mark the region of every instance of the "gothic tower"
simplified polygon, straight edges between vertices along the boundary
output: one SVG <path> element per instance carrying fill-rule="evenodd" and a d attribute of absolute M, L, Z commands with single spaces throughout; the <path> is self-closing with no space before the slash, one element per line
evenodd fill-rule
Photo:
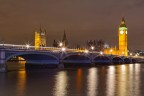
<path fill-rule="evenodd" d="M 41 39 L 40 43 L 41 41 L 40 46 L 42 47 L 46 47 L 46 30 L 42 31 L 41 29 L 40 33 L 40 37 Z"/>
<path fill-rule="evenodd" d="M 35 34 L 35 49 L 39 49 L 40 45 L 40 33 L 36 31 Z"/>
<path fill-rule="evenodd" d="M 64 33 L 62 41 L 64 47 L 67 47 L 68 46 L 68 42 L 65 31 L 64 29 Z"/>
<path fill-rule="evenodd" d="M 46 47 L 46 30 L 42 31 L 41 26 L 40 29 L 38 32 L 36 30 L 35 34 L 35 49 L 39 49 L 41 47 Z"/>
<path fill-rule="evenodd" d="M 123 17 L 120 25 L 118 30 L 119 42 L 119 53 L 118 51 L 119 55 L 122 55 L 127 56 L 128 54 L 128 46 L 127 42 L 128 44 L 127 39 L 127 28 L 125 22 L 124 17 Z"/>

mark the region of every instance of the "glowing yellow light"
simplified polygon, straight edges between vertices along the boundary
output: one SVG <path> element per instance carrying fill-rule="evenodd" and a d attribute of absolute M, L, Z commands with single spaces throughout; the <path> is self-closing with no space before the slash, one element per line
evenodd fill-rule
<path fill-rule="evenodd" d="M 113 52 L 112 48 L 110 51 L 111 52 Z"/>
<path fill-rule="evenodd" d="M 124 55 L 124 52 L 121 53 Z"/>

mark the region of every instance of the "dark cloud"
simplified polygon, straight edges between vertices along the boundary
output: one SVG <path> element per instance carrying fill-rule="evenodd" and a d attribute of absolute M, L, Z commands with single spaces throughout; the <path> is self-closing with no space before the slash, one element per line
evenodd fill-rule
<path fill-rule="evenodd" d="M 143 7 L 144 1 L 140 0 L 1 0 L 0 3 L 0 38 L 5 38 L 5 41 L 9 43 L 19 43 L 27 41 L 29 41 L 33 42 L 34 38 L 34 30 L 39 29 L 39 25 L 42 24 L 42 28 L 43 27 L 47 29 L 48 39 L 48 45 L 50 46 L 52 43 L 53 39 L 60 39 L 63 33 L 63 30 L 66 29 L 69 41 L 73 44 L 81 43 L 84 42 L 89 39 L 95 39 L 100 38 L 104 39 L 111 44 L 116 43 L 117 43 L 117 32 L 120 21 L 122 16 L 125 16 L 127 25 L 129 30 L 129 46 L 133 49 L 144 49 L 144 46 L 142 41 L 144 41 L 143 36 L 143 32 L 144 28 L 143 27 L 144 21 L 143 19 L 144 15 L 143 11 L 144 11 Z M 18 40 L 14 37 L 18 35 Z M 108 34 L 114 34 L 112 35 L 106 35 Z M 137 42 L 138 43 L 133 43 L 133 42 Z"/>

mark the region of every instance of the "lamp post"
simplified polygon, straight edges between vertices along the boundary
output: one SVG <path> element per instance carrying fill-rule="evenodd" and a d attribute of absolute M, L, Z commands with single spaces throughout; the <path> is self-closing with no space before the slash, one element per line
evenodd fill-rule
<path fill-rule="evenodd" d="M 91 62 L 92 66 L 94 66 L 94 62 L 93 61 L 94 57 L 93 54 L 94 56 L 93 52 L 95 48 L 94 46 L 91 46 L 91 52 L 92 50 L 91 58 Z"/>
<path fill-rule="evenodd" d="M 134 54 L 130 53 L 130 57 L 131 56 Z"/>
<path fill-rule="evenodd" d="M 113 51 L 111 48 L 110 50 L 111 56 Z"/>
<path fill-rule="evenodd" d="M 63 43 L 61 41 L 59 44 L 59 47 L 62 47 L 63 45 Z"/>
<path fill-rule="evenodd" d="M 101 50 L 100 55 L 103 55 L 103 52 Z"/>
<path fill-rule="evenodd" d="M 126 52 L 122 52 L 123 57 L 125 53 Z"/>
<path fill-rule="evenodd" d="M 30 45 L 28 44 L 26 44 L 26 49 L 29 49 L 30 47 Z"/>
<path fill-rule="evenodd" d="M 62 57 L 64 51 L 65 53 L 66 49 L 66 48 L 61 46 L 63 46 L 63 43 L 59 43 L 59 47 L 61 48 L 59 52 L 59 63 L 58 67 L 59 69 L 63 69 L 64 67 L 63 61 L 62 59 L 63 55 Z"/>

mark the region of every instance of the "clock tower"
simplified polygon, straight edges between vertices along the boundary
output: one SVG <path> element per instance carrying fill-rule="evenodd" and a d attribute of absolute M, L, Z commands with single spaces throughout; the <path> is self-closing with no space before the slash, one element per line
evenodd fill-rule
<path fill-rule="evenodd" d="M 120 25 L 118 30 L 119 40 L 119 53 L 118 51 L 119 55 L 127 56 L 128 54 L 128 45 L 127 42 L 128 44 L 127 39 L 127 32 L 128 34 L 127 29 L 125 22 L 124 17 L 123 17 Z"/>

